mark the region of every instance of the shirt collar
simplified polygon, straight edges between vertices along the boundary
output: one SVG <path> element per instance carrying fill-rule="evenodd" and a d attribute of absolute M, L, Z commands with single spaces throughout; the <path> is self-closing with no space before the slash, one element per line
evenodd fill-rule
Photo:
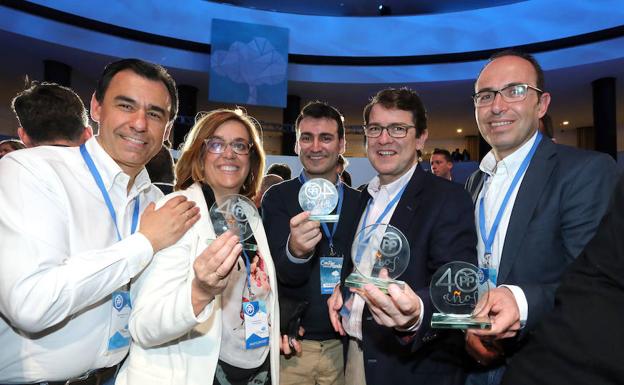
<path fill-rule="evenodd" d="M 497 162 L 492 150 L 484 157 L 479 166 L 480 170 L 492 177 L 495 174 L 514 175 L 517 171 L 525 158 L 528 154 L 536 139 L 538 131 L 536 131 L 533 136 L 524 144 L 514 152 L 503 159 Z"/>
<path fill-rule="evenodd" d="M 418 163 L 415 163 L 408 171 L 396 180 L 386 185 L 382 186 L 380 184 L 380 180 L 378 175 L 376 176 L 369 182 L 367 190 L 370 195 L 374 198 L 380 190 L 381 188 L 385 188 L 389 196 L 394 196 L 394 194 L 398 193 L 402 187 L 408 183 L 416 169 Z"/>
<path fill-rule="evenodd" d="M 106 187 L 107 191 L 111 191 L 113 185 L 117 183 L 123 186 L 124 190 L 126 189 L 130 178 L 111 157 L 103 148 L 97 140 L 97 136 L 93 136 L 85 142 L 85 146 L 93 160 L 101 176 L 103 182 Z M 145 168 L 143 168 L 136 177 L 134 183 L 128 195 L 131 196 L 146 189 L 152 184 Z"/>

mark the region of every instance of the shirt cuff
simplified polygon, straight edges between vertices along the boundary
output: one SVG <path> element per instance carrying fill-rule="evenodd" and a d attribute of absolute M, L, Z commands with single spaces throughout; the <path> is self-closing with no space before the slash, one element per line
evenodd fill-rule
<path fill-rule="evenodd" d="M 285 250 L 288 258 L 292 263 L 299 264 L 303 264 L 309 262 L 314 255 L 314 253 L 311 253 L 309 257 L 305 258 L 298 258 L 292 255 L 290 251 L 288 245 L 290 240 L 290 236 L 289 234 Z"/>
<path fill-rule="evenodd" d="M 498 287 L 504 287 L 510 290 L 514 296 L 516 302 L 519 309 L 521 327 L 524 328 L 528 317 L 528 304 L 525 295 L 523 291 L 519 286 L 511 285 L 502 285 Z"/>
<path fill-rule="evenodd" d="M 138 231 L 130 236 L 123 239 L 113 246 L 122 250 L 122 255 L 127 255 L 128 270 L 131 279 L 145 268 L 150 262 L 154 254 L 152 245 L 146 237 Z"/>
<path fill-rule="evenodd" d="M 415 332 L 419 329 L 422 324 L 424 317 L 424 304 L 421 298 L 419 296 L 418 299 L 420 303 L 420 312 L 419 317 L 415 324 L 406 329 L 398 327 L 394 329 L 401 332 Z"/>

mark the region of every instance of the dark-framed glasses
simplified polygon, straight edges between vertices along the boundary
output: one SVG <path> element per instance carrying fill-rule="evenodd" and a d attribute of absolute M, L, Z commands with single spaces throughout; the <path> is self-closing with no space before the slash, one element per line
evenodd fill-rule
<path fill-rule="evenodd" d="M 245 155 L 249 154 L 252 144 L 244 140 L 237 139 L 229 142 L 217 137 L 213 137 L 211 138 L 205 139 L 204 143 L 207 151 L 214 154 L 219 154 L 224 153 L 228 145 L 232 148 L 233 152 L 239 155 Z"/>
<path fill-rule="evenodd" d="M 521 101 L 526 99 L 529 88 L 535 90 L 538 94 L 542 94 L 544 91 L 528 84 L 523 83 L 521 84 L 513 84 L 505 87 L 499 90 L 484 90 L 476 93 L 472 96 L 475 106 L 478 107 L 486 106 L 492 104 L 495 98 L 497 93 L 499 93 L 505 102 L 512 103 Z"/>
<path fill-rule="evenodd" d="M 406 137 L 407 133 L 410 128 L 416 128 L 412 125 L 400 124 L 391 124 L 387 126 L 382 126 L 378 124 L 369 124 L 364 126 L 363 125 L 365 137 L 374 138 L 378 137 L 382 134 L 383 130 L 387 130 L 388 135 L 394 138 L 401 138 Z"/>

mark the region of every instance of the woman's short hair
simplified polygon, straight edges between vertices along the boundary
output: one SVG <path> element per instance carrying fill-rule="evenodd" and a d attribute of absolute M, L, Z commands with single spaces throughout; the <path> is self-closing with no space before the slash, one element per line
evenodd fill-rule
<path fill-rule="evenodd" d="M 249 153 L 250 171 L 241 188 L 240 194 L 252 199 L 259 189 L 261 183 L 265 165 L 265 153 L 261 141 L 258 122 L 241 109 L 234 110 L 228 109 L 217 109 L 198 116 L 194 125 L 187 136 L 183 145 L 181 155 L 175 167 L 176 180 L 174 190 L 184 190 L 196 182 L 202 182 L 204 178 L 204 156 L 206 152 L 204 142 L 213 135 L 219 126 L 229 121 L 237 121 L 246 127 L 252 146 Z"/>

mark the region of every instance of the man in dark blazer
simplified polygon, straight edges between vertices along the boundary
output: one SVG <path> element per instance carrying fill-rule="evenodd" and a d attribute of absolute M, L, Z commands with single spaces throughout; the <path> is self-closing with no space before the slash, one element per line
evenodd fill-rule
<path fill-rule="evenodd" d="M 337 170 L 338 157 L 345 151 L 345 133 L 342 117 L 338 111 L 325 103 L 316 101 L 307 104 L 302 110 L 295 123 L 297 136 L 296 151 L 303 166 L 303 171 L 298 177 L 278 184 L 268 189 L 262 201 L 263 220 L 277 274 L 281 312 L 292 312 L 298 302 L 307 301 L 309 305 L 302 318 L 302 326 L 305 331 L 302 342 L 291 341 L 298 354 L 282 357 L 280 365 L 280 384 L 321 384 L 344 384 L 343 348 L 341 338 L 333 329 L 330 322 L 326 302 L 338 281 L 343 260 L 350 260 L 351 238 L 352 230 L 357 224 L 356 210 L 360 193 L 339 181 Z M 338 223 L 321 223 L 309 220 L 310 211 L 304 212 L 299 203 L 298 196 L 304 181 L 313 178 L 323 178 L 336 185 L 339 193 L 338 207 L 334 211 L 340 215 Z M 291 353 L 288 341 L 282 342 L 286 353 Z M 287 319 L 292 314 L 284 314 Z"/>
<path fill-rule="evenodd" d="M 364 109 L 365 133 L 367 140 L 367 156 L 378 173 L 363 192 L 359 207 L 360 219 L 358 231 L 367 223 L 388 223 L 398 228 L 408 238 L 411 256 L 407 270 L 398 278 L 406 282 L 404 289 L 391 283 L 386 295 L 370 283 L 356 290 L 356 296 L 345 289 L 342 294 L 336 290 L 328 303 L 334 327 L 340 332 L 349 334 L 350 338 L 346 369 L 347 384 L 361 384 L 374 385 L 408 383 L 429 384 L 463 384 L 462 356 L 463 350 L 463 335 L 456 331 L 435 331 L 430 328 L 431 315 L 435 311 L 430 300 L 429 285 L 433 273 L 445 263 L 456 260 L 466 261 L 476 264 L 474 219 L 470 198 L 461 186 L 428 173 L 421 168 L 417 160 L 417 150 L 422 148 L 427 137 L 425 109 L 418 95 L 409 89 L 387 89 L 379 92 Z M 353 263 L 348 261 L 343 269 L 343 279 L 353 271 Z"/>
<path fill-rule="evenodd" d="M 467 351 L 477 362 L 468 377 L 467 384 L 491 385 L 500 383 L 506 364 L 529 338 L 536 325 L 553 308 L 555 291 L 565 270 L 595 233 L 599 222 L 606 209 L 617 175 L 614 161 L 607 155 L 556 144 L 538 133 L 539 119 L 546 113 L 551 97 L 544 89 L 543 71 L 532 56 L 513 51 L 505 51 L 493 56 L 481 72 L 475 84 L 475 114 L 480 132 L 492 148 L 466 185 L 473 198 L 479 239 L 478 250 L 479 263 L 490 278 L 491 290 L 480 316 L 489 316 L 493 322 L 491 330 L 469 331 L 466 336 Z"/>
<path fill-rule="evenodd" d="M 583 252 L 571 265 L 564 275 L 555 296 L 555 308 L 542 322 L 529 342 L 510 364 L 503 380 L 504 385 L 560 384 L 573 385 L 599 384 L 603 385 L 622 384 L 624 378 L 624 335 L 619 329 L 624 322 L 624 238 L 621 233 L 624 228 L 624 179 L 621 179 L 611 200 L 611 204 L 595 235 Z"/>

